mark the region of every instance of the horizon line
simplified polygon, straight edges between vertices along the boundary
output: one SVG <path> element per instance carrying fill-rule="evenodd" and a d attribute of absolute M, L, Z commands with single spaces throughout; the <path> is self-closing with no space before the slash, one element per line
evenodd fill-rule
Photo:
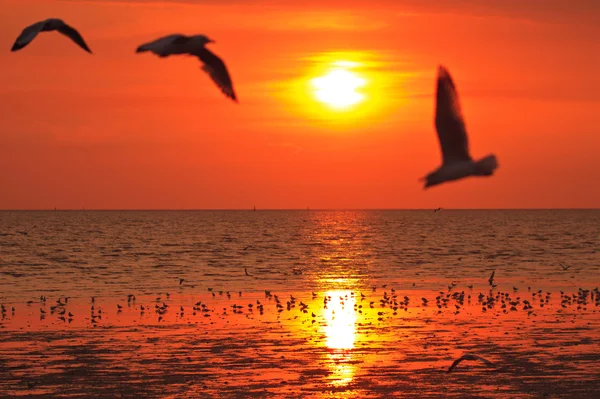
<path fill-rule="evenodd" d="M 194 211 L 199 212 L 222 211 L 237 211 L 241 212 L 268 211 L 365 211 L 431 211 L 438 208 L 313 208 L 230 208 L 88 208 L 63 208 L 9 208 L 7 209 L 0 209 L 0 212 L 52 212 L 56 211 L 67 212 L 77 212 L 94 211 L 107 212 L 111 211 L 154 212 L 179 212 Z M 497 211 L 520 210 L 600 210 L 600 207 L 557 207 L 521 208 L 517 207 L 511 208 L 447 208 L 441 207 L 441 210 L 446 211 L 466 210 L 470 211 L 499 210 Z"/>

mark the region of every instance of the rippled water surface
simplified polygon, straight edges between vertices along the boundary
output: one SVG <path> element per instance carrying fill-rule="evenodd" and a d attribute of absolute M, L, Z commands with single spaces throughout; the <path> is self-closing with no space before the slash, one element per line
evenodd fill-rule
<path fill-rule="evenodd" d="M 435 213 L 428 211 L 338 211 L 60 212 L 0 212 L 0 303 L 4 306 L 0 321 L 0 391 L 0 396 L 72 397 L 86 395 L 97 397 L 382 397 L 600 397 L 600 305 L 596 288 L 600 282 L 600 211 L 443 211 Z M 446 372 L 454 359 L 467 352 L 488 358 L 494 365 L 465 361 L 451 373 Z"/>

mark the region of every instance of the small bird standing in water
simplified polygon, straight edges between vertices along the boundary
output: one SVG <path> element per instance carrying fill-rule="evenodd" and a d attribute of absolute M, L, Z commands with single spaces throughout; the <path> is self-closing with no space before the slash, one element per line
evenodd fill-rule
<path fill-rule="evenodd" d="M 493 282 L 495 273 L 495 270 L 494 270 L 491 275 L 489 279 L 488 280 L 490 286 L 493 286 Z"/>

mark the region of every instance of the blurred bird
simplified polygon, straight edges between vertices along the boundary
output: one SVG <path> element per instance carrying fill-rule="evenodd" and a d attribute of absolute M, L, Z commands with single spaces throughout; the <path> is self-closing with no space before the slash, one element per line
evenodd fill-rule
<path fill-rule="evenodd" d="M 446 182 L 460 179 L 470 176 L 492 176 L 498 165 L 495 155 L 489 155 L 478 161 L 473 161 L 469 153 L 467 134 L 455 86 L 450 74 L 444 67 L 440 66 L 438 71 L 435 124 L 442 154 L 442 165 L 437 169 L 424 177 L 425 183 L 424 188 L 426 188 Z"/>
<path fill-rule="evenodd" d="M 563 263 L 559 263 L 563 271 L 567 271 L 571 266 L 569 265 L 564 265 Z"/>
<path fill-rule="evenodd" d="M 31 231 L 37 227 L 35 224 L 34 226 L 29 229 L 29 230 L 24 231 L 20 231 L 16 232 L 24 236 L 27 236 L 29 233 Z"/>
<path fill-rule="evenodd" d="M 186 36 L 181 34 L 175 34 L 160 38 L 154 41 L 139 46 L 136 51 L 138 53 L 150 51 L 162 58 L 172 55 L 186 54 L 198 57 L 203 63 L 202 69 L 208 74 L 226 96 L 237 102 L 237 99 L 229 73 L 223 61 L 217 56 L 206 48 L 205 45 L 214 41 L 203 35 Z"/>
<path fill-rule="evenodd" d="M 13 52 L 21 49 L 28 45 L 40 32 L 54 31 L 55 30 L 70 38 L 72 40 L 87 52 L 92 53 L 79 32 L 59 19 L 51 18 L 33 24 L 25 28 L 16 40 L 11 49 Z"/>
<path fill-rule="evenodd" d="M 490 366 L 493 366 L 493 363 L 486 359 L 477 355 L 470 354 L 466 354 L 455 360 L 450 367 L 449 366 L 448 373 L 449 373 L 460 363 L 465 360 L 468 360 L 473 361 L 477 360 L 481 361 Z"/>

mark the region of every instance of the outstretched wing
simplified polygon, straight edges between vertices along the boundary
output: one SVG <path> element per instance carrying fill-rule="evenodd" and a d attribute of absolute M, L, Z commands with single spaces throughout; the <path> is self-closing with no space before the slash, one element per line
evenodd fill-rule
<path fill-rule="evenodd" d="M 92 53 L 88 46 L 81 35 L 77 30 L 66 24 L 64 24 L 57 28 L 57 31 L 63 34 L 68 37 L 72 40 L 87 52 Z"/>
<path fill-rule="evenodd" d="M 449 368 L 448 371 L 448 373 L 452 371 L 457 365 L 465 359 L 464 356 L 455 360 Z"/>
<path fill-rule="evenodd" d="M 236 96 L 230 76 L 224 63 L 218 56 L 203 47 L 194 53 L 204 64 L 202 69 L 209 74 L 211 78 L 226 96 L 237 102 Z"/>
<path fill-rule="evenodd" d="M 443 164 L 447 164 L 452 163 L 471 160 L 469 153 L 467 135 L 458 97 L 454 83 L 448 71 L 441 65 L 438 70 L 435 123 L 442 153 Z"/>
<path fill-rule="evenodd" d="M 490 366 L 491 366 L 495 365 L 490 361 L 480 356 L 476 355 L 472 355 L 474 359 L 480 360 L 481 361 Z"/>
<path fill-rule="evenodd" d="M 480 356 L 472 354 L 466 354 L 455 360 L 449 368 L 448 373 L 452 371 L 458 364 L 464 360 L 479 360 L 490 366 L 494 366 L 492 362 Z"/>
<path fill-rule="evenodd" d="M 40 21 L 29 26 L 23 29 L 23 30 L 16 40 L 11 49 L 13 52 L 21 49 L 29 44 L 37 35 L 43 28 L 47 21 Z"/>

